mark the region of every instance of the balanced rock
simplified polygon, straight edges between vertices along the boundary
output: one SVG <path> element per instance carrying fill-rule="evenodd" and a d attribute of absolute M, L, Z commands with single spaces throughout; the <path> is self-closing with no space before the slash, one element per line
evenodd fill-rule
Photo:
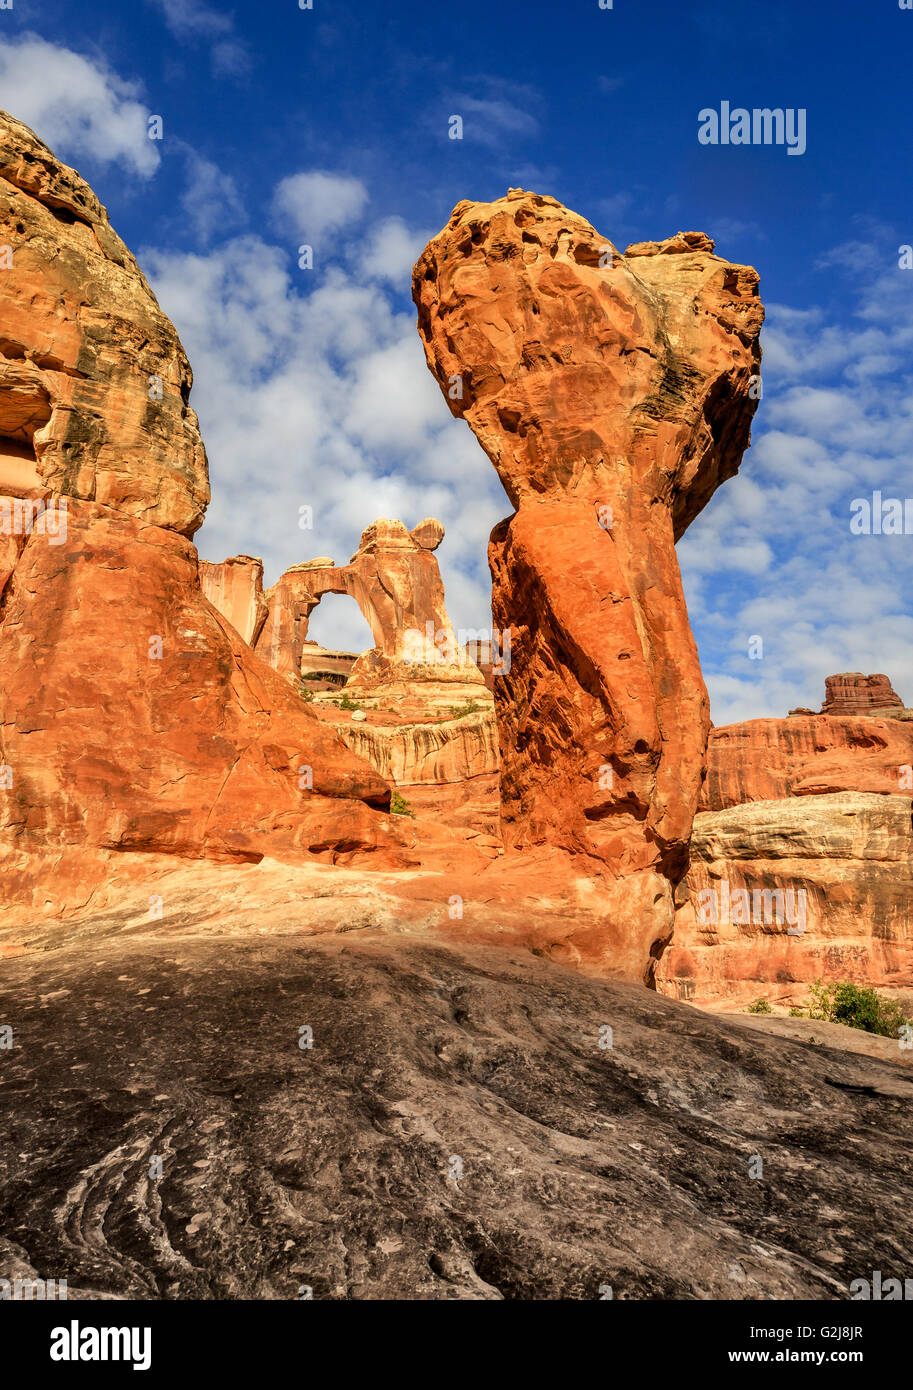
<path fill-rule="evenodd" d="M 558 846 L 604 877 L 605 925 L 600 952 L 605 968 L 648 979 L 673 926 L 673 887 L 684 872 L 709 728 L 708 703 L 682 590 L 674 543 L 723 481 L 738 470 L 756 403 L 762 314 L 756 271 L 718 259 L 709 240 L 696 232 L 636 246 L 624 257 L 585 220 L 549 197 L 514 190 L 493 203 L 460 203 L 414 267 L 413 292 L 426 357 L 453 414 L 469 423 L 493 463 L 516 511 L 493 531 L 489 552 L 495 627 L 511 631 L 511 668 L 494 684 L 502 760 L 501 794 L 504 837 L 513 847 Z"/>
<path fill-rule="evenodd" d="M 249 860 L 286 853 L 341 859 L 388 842 L 389 786 L 318 721 L 207 601 L 200 588 L 197 553 L 190 537 L 200 524 L 209 494 L 206 458 L 189 395 L 192 374 L 176 333 L 91 189 L 18 121 L 0 112 L 0 217 L 13 262 L 0 276 L 3 335 L 0 380 L 0 524 L 5 585 L 0 620 L 0 843 L 4 847 L 7 897 L 64 909 L 105 876 L 105 862 L 126 850 Z"/>

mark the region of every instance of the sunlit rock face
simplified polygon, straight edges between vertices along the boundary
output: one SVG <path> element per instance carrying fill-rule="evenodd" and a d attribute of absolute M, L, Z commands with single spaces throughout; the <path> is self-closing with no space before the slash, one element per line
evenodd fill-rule
<path fill-rule="evenodd" d="M 809 985 L 819 978 L 901 989 L 913 988 L 913 819 L 913 724 L 886 677 L 848 673 L 827 678 L 823 712 L 753 720 L 711 730 L 707 774 L 693 831 L 689 872 L 679 891 L 674 938 L 656 973 L 663 991 L 710 1006 L 746 1005 L 762 996 L 781 1005 L 805 1003 Z"/>
<path fill-rule="evenodd" d="M 268 852 L 348 856 L 384 843 L 389 789 L 383 779 L 316 720 L 202 595 L 193 541 L 209 497 L 206 458 L 189 398 L 191 372 L 177 335 L 90 188 L 17 120 L 0 114 L 0 240 L 10 251 L 0 278 L 0 530 L 0 667 L 4 671 L 0 703 L 0 839 L 6 852 L 6 891 L 55 907 L 79 898 L 107 855 L 128 849 L 256 860 Z M 59 869 L 49 880 L 44 855 L 52 856 Z"/>
<path fill-rule="evenodd" d="M 435 552 L 444 536 L 443 524 L 429 517 L 409 532 L 403 521 L 381 518 L 366 528 L 348 565 L 335 565 L 331 558 L 313 559 L 288 569 L 266 594 L 267 616 L 256 642 L 257 653 L 293 682 L 301 672 L 310 616 L 325 594 L 348 594 L 355 600 L 373 635 L 374 647 L 362 653 L 348 677 L 347 694 L 367 703 L 407 702 L 412 708 L 442 709 L 473 700 L 490 706 L 491 698 L 480 670 L 467 654 L 447 615 L 443 582 Z"/>
<path fill-rule="evenodd" d="M 762 310 L 756 271 L 721 260 L 699 232 L 633 246 L 622 256 L 589 223 L 551 198 L 514 190 L 493 203 L 458 203 L 446 228 L 430 242 L 414 268 L 413 291 L 426 358 L 454 415 L 466 419 L 491 459 L 516 511 L 491 534 L 494 627 L 511 631 L 511 670 L 494 686 L 502 761 L 502 823 L 512 847 L 558 846 L 580 857 L 581 866 L 605 877 L 605 931 L 588 953 L 635 978 L 648 978 L 673 925 L 673 888 L 684 872 L 692 820 L 698 801 L 709 722 L 707 697 L 687 616 L 674 544 L 714 492 L 739 466 L 756 402 Z"/>

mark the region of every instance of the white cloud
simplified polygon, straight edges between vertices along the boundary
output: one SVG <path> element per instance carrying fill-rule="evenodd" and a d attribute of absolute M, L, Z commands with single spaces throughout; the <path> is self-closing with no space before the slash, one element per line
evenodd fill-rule
<path fill-rule="evenodd" d="M 826 675 L 842 671 L 886 672 L 903 698 L 913 704 L 913 625 L 908 596 L 913 586 L 913 536 L 854 536 L 849 529 L 851 499 L 880 490 L 887 498 L 911 495 L 909 459 L 913 450 L 913 414 L 909 344 L 913 341 L 913 298 L 901 283 L 903 272 L 885 270 L 888 253 L 852 247 L 831 253 L 821 262 L 833 269 L 845 266 L 852 287 L 838 318 L 825 308 L 798 310 L 774 304 L 764 331 L 764 397 L 756 417 L 756 442 L 744 460 L 741 474 L 721 488 L 678 546 L 685 588 L 708 686 L 714 723 L 783 714 L 795 706 L 820 707 Z M 763 638 L 763 658 L 749 658 L 748 638 Z"/>
<path fill-rule="evenodd" d="M 305 239 L 317 249 L 324 234 L 350 226 L 360 221 L 368 201 L 368 191 L 360 179 L 325 171 L 309 171 L 288 176 L 278 184 L 274 199 L 274 211 L 279 223 Z"/>
<path fill-rule="evenodd" d="M 157 143 L 147 137 L 148 106 L 141 100 L 141 85 L 121 79 L 99 59 L 91 59 L 29 33 L 20 38 L 0 40 L 0 87 L 4 108 L 28 125 L 61 157 L 73 160 L 88 158 L 103 164 L 119 163 L 144 178 L 154 174 L 160 162 Z"/>
<path fill-rule="evenodd" d="M 186 186 L 181 198 L 181 206 L 199 240 L 204 244 L 210 241 L 215 233 L 237 225 L 245 220 L 245 208 L 234 178 L 226 174 L 214 163 L 206 159 L 187 145 L 185 149 L 186 161 Z"/>
<path fill-rule="evenodd" d="M 240 235 L 203 255 L 144 249 L 139 256 L 164 309 L 173 318 L 195 369 L 194 400 L 209 454 L 213 499 L 197 541 L 204 558 L 217 560 L 241 552 L 263 555 L 269 584 L 289 565 L 323 554 L 345 563 L 354 551 L 362 530 L 380 516 L 395 517 L 412 526 L 427 515 L 438 515 L 447 529 L 439 554 L 450 614 L 457 626 L 479 628 L 491 624 L 487 545 L 490 528 L 511 510 L 493 468 L 465 424 L 452 417 L 425 364 L 412 313 L 399 312 L 381 282 L 364 282 L 365 244 L 345 242 L 347 270 L 338 264 L 322 275 L 297 270 L 294 256 L 257 237 Z M 314 633 L 322 642 L 359 647 L 361 627 L 354 604 L 349 619 L 337 603 L 331 616 L 316 615 Z M 313 507 L 313 530 L 299 530 L 299 508 Z"/>
<path fill-rule="evenodd" d="M 370 235 L 364 253 L 363 270 L 369 278 L 387 281 L 395 287 L 409 290 L 413 265 L 433 233 L 431 229 L 412 231 L 401 217 L 393 216 L 380 221 Z"/>
<path fill-rule="evenodd" d="M 218 74 L 241 76 L 250 69 L 250 55 L 244 43 L 236 37 L 233 15 L 204 4 L 201 0 L 151 0 L 152 4 L 163 13 L 167 27 L 182 42 L 198 41 L 211 44 L 210 53 L 213 70 Z"/>
<path fill-rule="evenodd" d="M 463 117 L 463 139 L 494 147 L 500 147 L 511 137 L 535 136 L 539 128 L 537 120 L 530 111 L 503 98 L 489 99 L 477 98 L 464 94 L 453 97 L 453 113 Z"/>

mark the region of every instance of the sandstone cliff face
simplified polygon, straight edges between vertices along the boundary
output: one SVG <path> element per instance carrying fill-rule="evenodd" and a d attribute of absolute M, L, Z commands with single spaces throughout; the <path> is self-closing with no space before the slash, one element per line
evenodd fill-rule
<path fill-rule="evenodd" d="M 192 535 L 209 499 L 205 455 L 189 404 L 190 370 L 175 332 L 91 191 L 19 122 L 0 114 L 0 219 L 14 262 L 0 277 L 0 420 L 12 464 L 0 489 L 7 534 L 0 615 L 0 763 L 4 768 L 0 821 L 8 893 L 57 907 L 84 893 L 95 861 L 125 848 L 252 859 L 282 851 L 339 857 L 379 845 L 390 835 L 380 810 L 390 801 L 388 785 L 314 718 L 202 596 Z M 54 513 L 55 534 L 14 506 L 14 496 Z M 47 856 L 53 856 L 59 870 L 49 880 Z"/>
<path fill-rule="evenodd" d="M 201 561 L 199 566 L 201 586 L 205 596 L 231 624 L 248 645 L 254 645 L 267 615 L 267 606 L 263 594 L 263 562 L 260 558 L 243 555 L 230 558 L 218 564 Z"/>
<path fill-rule="evenodd" d="M 913 790 L 909 775 L 913 760 L 913 726 L 893 719 L 821 715 L 752 720 L 711 730 L 707 753 L 707 776 L 701 793 L 700 810 L 717 811 L 748 802 L 848 791 L 900 794 Z"/>
<path fill-rule="evenodd" d="M 396 786 L 458 783 L 499 772 L 499 762 L 496 725 L 493 710 L 482 710 L 459 719 L 391 726 L 358 724 L 343 729 L 342 735 L 348 745 Z"/>
<path fill-rule="evenodd" d="M 784 1004 L 805 1003 L 809 984 L 820 978 L 899 988 L 913 987 L 913 840 L 911 836 L 911 797 L 852 792 L 756 802 L 696 815 L 691 846 L 691 864 L 671 945 L 657 970 L 662 992 L 712 1006 L 744 1006 L 762 997 Z"/>
<path fill-rule="evenodd" d="M 751 721 L 711 730 L 700 814 L 695 818 L 688 876 L 680 891 L 673 943 L 657 969 L 659 988 L 705 1005 L 747 1004 L 762 996 L 785 1004 L 804 1002 L 808 985 L 818 978 L 906 988 L 913 982 L 913 829 L 910 795 L 913 790 L 913 725 L 898 718 L 866 715 L 864 707 L 880 710 L 892 695 L 901 714 L 905 708 L 885 677 L 848 674 L 828 678 L 823 713 Z M 802 896 L 806 921 L 801 932 L 781 914 L 745 914 L 737 895 L 744 891 Z M 714 923 L 701 913 L 715 895 L 737 910 Z M 833 711 L 851 704 L 862 711 L 844 715 Z"/>
<path fill-rule="evenodd" d="M 16 468 L 0 459 L 0 486 L 6 492 L 31 487 L 109 507 L 129 517 L 189 536 L 200 526 L 209 497 L 206 459 L 194 411 L 187 404 L 193 376 L 174 328 L 162 313 L 134 258 L 111 228 L 105 210 L 77 172 L 60 163 L 24 124 L 0 112 L 0 240 L 11 247 L 13 267 L 2 275 L 2 355 L 0 359 L 0 430 L 10 458 L 22 451 Z"/>
<path fill-rule="evenodd" d="M 518 848 L 552 844 L 574 853 L 606 877 L 603 964 L 638 978 L 650 977 L 655 957 L 672 931 L 672 888 L 684 871 L 692 819 L 697 805 L 709 722 L 707 698 L 685 609 L 674 543 L 720 483 L 736 471 L 749 438 L 762 311 L 756 272 L 716 258 L 710 240 L 694 232 L 618 253 L 589 223 L 551 199 L 515 190 L 491 204 L 462 202 L 416 263 L 412 287 L 426 358 L 454 414 L 467 420 L 496 468 L 516 512 L 493 532 L 490 546 L 495 626 L 511 632 L 511 671 L 494 684 L 502 760 L 502 823 L 507 843 Z"/>

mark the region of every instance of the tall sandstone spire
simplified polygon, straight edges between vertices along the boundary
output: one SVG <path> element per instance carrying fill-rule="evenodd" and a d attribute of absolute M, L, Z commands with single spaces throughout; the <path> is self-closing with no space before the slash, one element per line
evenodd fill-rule
<path fill-rule="evenodd" d="M 603 882 L 605 965 L 647 980 L 673 925 L 673 889 L 682 876 L 701 782 L 709 724 L 708 702 L 686 610 L 674 544 L 720 484 L 738 470 L 756 403 L 762 313 L 756 271 L 721 260 L 699 232 L 632 246 L 622 255 L 585 220 L 549 197 L 513 190 L 493 203 L 461 202 L 414 266 L 413 291 L 426 358 L 455 416 L 466 419 L 494 465 L 516 512 L 493 531 L 489 550 L 495 626 L 511 630 L 511 668 L 494 686 L 502 753 L 501 804 L 505 840 L 514 847 L 556 846 L 578 855 Z"/>

